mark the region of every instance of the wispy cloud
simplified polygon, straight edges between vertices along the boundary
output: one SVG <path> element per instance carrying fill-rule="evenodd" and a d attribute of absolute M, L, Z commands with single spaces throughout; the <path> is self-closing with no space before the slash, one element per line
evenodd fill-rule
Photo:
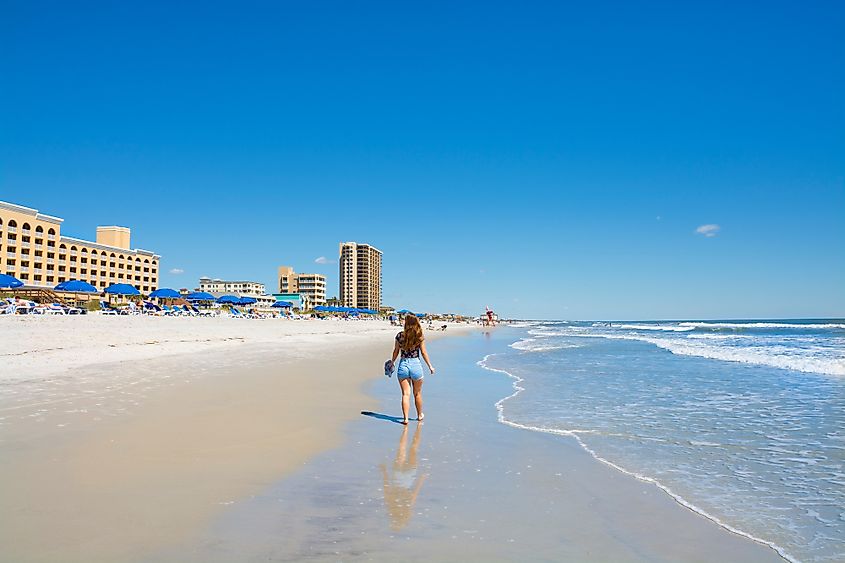
<path fill-rule="evenodd" d="M 335 263 L 335 261 L 331 260 L 324 256 L 320 256 L 313 261 L 317 264 L 326 265 Z"/>
<path fill-rule="evenodd" d="M 180 275 L 184 273 L 184 269 L 178 268 L 174 268 L 170 270 L 169 269 L 169 273 L 173 275 Z"/>
<path fill-rule="evenodd" d="M 721 228 L 718 224 L 707 224 L 699 226 L 696 230 L 696 234 L 697 233 L 709 238 L 717 235 Z"/>

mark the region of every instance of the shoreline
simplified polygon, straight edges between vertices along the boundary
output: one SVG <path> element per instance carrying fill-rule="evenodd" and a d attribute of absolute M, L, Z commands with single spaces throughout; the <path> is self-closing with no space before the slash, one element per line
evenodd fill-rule
<path fill-rule="evenodd" d="M 403 427 L 390 418 L 399 410 L 395 384 L 369 380 L 366 393 L 378 402 L 381 411 L 348 424 L 343 445 L 319 455 L 298 471 L 270 487 L 254 498 L 242 500 L 216 520 L 199 543 L 193 542 L 160 553 L 152 560 L 213 562 L 244 558 L 309 561 L 405 559 L 411 561 L 468 560 L 708 560 L 782 561 L 771 548 L 735 534 L 689 510 L 684 510 L 662 491 L 603 464 L 575 443 L 501 424 L 488 407 L 503 397 L 502 391 L 512 387 L 503 377 L 487 378 L 475 352 L 500 342 L 502 336 L 488 333 L 482 338 L 469 337 L 440 340 L 428 349 L 439 370 L 426 387 L 426 422 Z"/>
<path fill-rule="evenodd" d="M 489 354 L 477 362 L 478 366 L 491 372 L 503 374 L 510 379 L 514 392 L 494 403 L 497 413 L 498 422 L 506 426 L 522 430 L 565 437 L 574 439 L 577 444 L 597 462 L 608 466 L 622 474 L 653 486 L 660 490 L 673 500 L 677 505 L 712 522 L 731 534 L 747 539 L 770 549 L 782 559 L 791 563 L 799 563 L 799 560 L 793 557 L 780 546 L 773 542 L 760 538 L 724 522 L 688 501 L 654 478 L 628 470 L 600 456 L 580 439 L 579 433 L 589 434 L 591 431 L 563 430 L 523 425 L 507 419 L 504 413 L 504 403 L 520 394 L 525 389 L 519 385 L 524 379 L 505 370 L 488 366 L 486 361 L 497 354 Z"/>

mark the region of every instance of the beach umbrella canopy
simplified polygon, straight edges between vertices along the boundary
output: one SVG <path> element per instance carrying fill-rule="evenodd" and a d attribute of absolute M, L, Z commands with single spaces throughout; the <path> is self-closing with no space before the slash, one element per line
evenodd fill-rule
<path fill-rule="evenodd" d="M 236 304 L 243 305 L 248 305 L 256 303 L 257 299 L 250 297 L 242 297 L 238 299 L 238 303 Z"/>
<path fill-rule="evenodd" d="M 23 286 L 23 282 L 12 276 L 4 274 L 0 274 L 0 288 L 17 288 Z"/>
<path fill-rule="evenodd" d="M 98 291 L 96 287 L 87 282 L 79 280 L 67 280 L 69 281 L 62 282 L 55 286 L 54 290 L 81 293 L 97 293 Z"/>
<path fill-rule="evenodd" d="M 209 293 L 205 292 L 193 292 L 188 294 L 186 298 L 190 301 L 214 301 L 217 299 Z"/>
<path fill-rule="evenodd" d="M 315 311 L 324 312 L 331 312 L 333 309 L 333 307 L 325 306 L 315 306 L 314 309 Z"/>
<path fill-rule="evenodd" d="M 293 304 L 289 302 L 285 301 L 277 301 L 271 306 L 274 308 L 289 308 L 293 306 Z"/>
<path fill-rule="evenodd" d="M 403 309 L 396 312 L 399 314 L 411 314 L 412 312 L 406 309 Z"/>
<path fill-rule="evenodd" d="M 148 295 L 152 298 L 178 298 L 182 295 L 177 291 L 173 289 L 167 288 L 159 288 Z"/>
<path fill-rule="evenodd" d="M 240 298 L 234 295 L 223 295 L 217 299 L 217 302 L 223 304 L 239 304 Z"/>
<path fill-rule="evenodd" d="M 141 295 L 140 291 L 133 286 L 128 284 L 113 284 L 108 287 L 104 290 L 106 294 L 121 295 Z"/>
<path fill-rule="evenodd" d="M 417 313 L 416 316 L 420 318 L 425 317 L 426 315 L 426 313 Z"/>

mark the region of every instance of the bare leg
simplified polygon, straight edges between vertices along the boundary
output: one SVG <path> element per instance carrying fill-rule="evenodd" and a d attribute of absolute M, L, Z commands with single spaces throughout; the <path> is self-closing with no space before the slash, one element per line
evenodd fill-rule
<path fill-rule="evenodd" d="M 403 416 L 403 424 L 407 424 L 410 404 L 410 400 L 411 386 L 409 378 L 399 379 L 402 395 L 402 400 L 401 400 Z"/>
<path fill-rule="evenodd" d="M 413 389 L 415 405 L 418 416 L 418 420 L 423 420 L 424 416 L 422 409 L 423 403 L 422 399 L 421 390 L 423 384 L 423 380 L 422 379 L 418 380 L 413 380 Z"/>

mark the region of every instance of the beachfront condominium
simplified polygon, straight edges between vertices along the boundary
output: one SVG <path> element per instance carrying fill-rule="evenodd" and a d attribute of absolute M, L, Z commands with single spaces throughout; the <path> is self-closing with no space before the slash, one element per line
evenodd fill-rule
<path fill-rule="evenodd" d="M 130 228 L 117 226 L 97 226 L 95 242 L 62 235 L 61 230 L 63 219 L 41 213 L 37 210 L 10 203 L 0 202 L 0 271 L 18 278 L 27 286 L 50 288 L 64 281 L 73 280 L 85 281 L 102 290 L 114 283 L 130 284 L 143 293 L 147 293 L 158 288 L 160 256 L 150 251 L 130 248 Z"/>
<path fill-rule="evenodd" d="M 320 274 L 300 273 L 296 273 L 292 267 L 286 266 L 280 266 L 278 269 L 279 287 L 279 292 L 283 294 L 301 294 L 306 296 L 309 304 L 312 306 L 322 306 L 326 305 L 326 277 Z"/>
<path fill-rule="evenodd" d="M 340 300 L 343 306 L 363 308 L 378 310 L 381 304 L 382 288 L 382 252 L 371 245 L 352 242 L 345 242 L 339 244 L 339 286 Z"/>
<path fill-rule="evenodd" d="M 239 296 L 248 296 L 257 297 L 265 294 L 265 284 L 251 281 L 229 281 L 204 277 L 199 278 L 199 291 L 220 294 L 235 294 Z"/>

